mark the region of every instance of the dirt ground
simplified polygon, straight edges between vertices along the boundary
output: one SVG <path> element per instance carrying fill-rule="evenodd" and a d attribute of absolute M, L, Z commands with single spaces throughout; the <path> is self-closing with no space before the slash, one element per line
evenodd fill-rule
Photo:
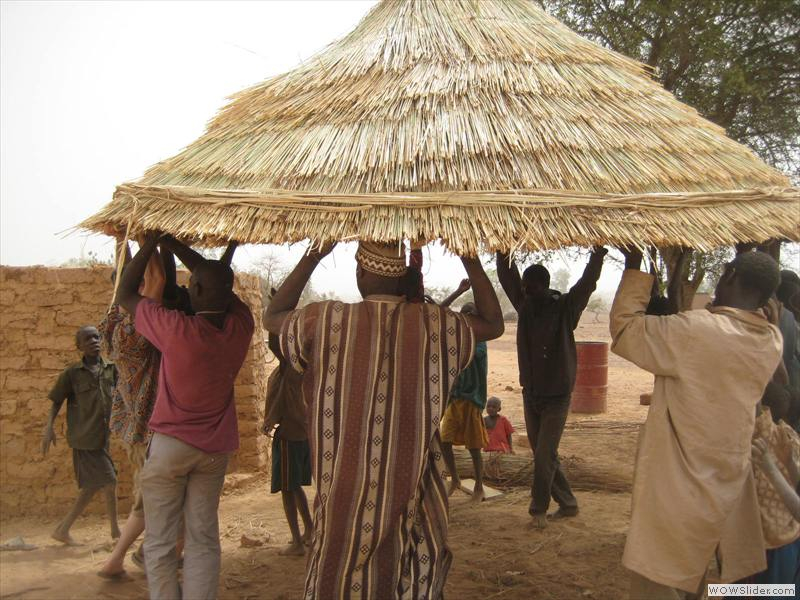
<path fill-rule="evenodd" d="M 446 588 L 446 597 L 462 600 L 501 599 L 563 599 L 582 598 L 615 600 L 627 596 L 627 577 L 620 561 L 630 514 L 630 494 L 605 491 L 602 484 L 585 486 L 576 493 L 582 511 L 576 518 L 553 524 L 544 531 L 530 530 L 528 513 L 529 491 L 525 488 L 513 488 L 500 497 L 474 507 L 462 493 L 451 500 L 450 544 L 455 557 Z M 56 525 L 34 517 L 0 521 L 0 542 L 19 536 L 38 548 L 27 552 L 0 552 L 0 597 L 20 599 L 75 599 L 104 598 L 125 600 L 147 598 L 146 578 L 133 564 L 126 562 L 132 581 L 112 584 L 94 575 L 108 555 L 108 528 L 102 517 L 80 518 L 73 529 L 73 536 L 86 542 L 85 546 L 68 548 L 49 540 L 48 533 Z M 304 559 L 279 556 L 278 551 L 289 539 L 279 495 L 269 495 L 267 476 L 260 474 L 229 475 L 220 510 L 223 561 L 220 599 L 299 599 L 303 587 Z M 630 480 L 638 428 L 648 409 L 639 405 L 639 394 L 652 390 L 652 376 L 611 354 L 609 361 L 608 413 L 597 415 L 571 415 L 560 450 L 565 461 L 577 461 L 593 472 Z M 515 327 L 510 323 L 504 336 L 489 345 L 489 393 L 503 399 L 503 412 L 521 433 L 525 433 L 515 351 Z M 588 314 L 577 331 L 577 340 L 608 341 L 607 316 L 598 323 Z M 255 547 L 242 546 L 242 535 L 263 544 Z"/>

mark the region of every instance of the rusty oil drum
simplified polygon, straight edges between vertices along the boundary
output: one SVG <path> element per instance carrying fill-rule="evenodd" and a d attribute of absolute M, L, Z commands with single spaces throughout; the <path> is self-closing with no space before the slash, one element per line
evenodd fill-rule
<path fill-rule="evenodd" d="M 601 413 L 606 412 L 607 404 L 608 376 L 608 342 L 577 342 L 577 367 L 576 382 L 571 399 L 571 411 L 577 413 Z"/>

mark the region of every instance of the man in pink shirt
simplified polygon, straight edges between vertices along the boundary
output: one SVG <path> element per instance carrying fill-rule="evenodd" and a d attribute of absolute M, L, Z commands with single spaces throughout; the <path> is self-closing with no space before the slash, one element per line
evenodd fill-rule
<path fill-rule="evenodd" d="M 195 600 L 216 598 L 220 568 L 220 549 L 218 525 L 218 506 L 229 454 L 238 448 L 238 431 L 233 389 L 235 379 L 245 359 L 254 329 L 254 322 L 249 309 L 233 292 L 233 272 L 227 264 L 204 258 L 170 236 L 161 237 L 160 243 L 175 254 L 191 272 L 189 295 L 195 315 L 189 316 L 138 295 L 138 288 L 147 263 L 159 240 L 152 235 L 123 272 L 118 291 L 119 303 L 135 317 L 135 329 L 153 344 L 162 354 L 156 403 L 148 426 L 154 432 L 141 478 L 146 524 L 145 553 L 150 600 L 185 598 Z M 175 547 L 182 516 L 185 521 L 184 577 L 182 594 L 178 579 L 178 562 Z"/>

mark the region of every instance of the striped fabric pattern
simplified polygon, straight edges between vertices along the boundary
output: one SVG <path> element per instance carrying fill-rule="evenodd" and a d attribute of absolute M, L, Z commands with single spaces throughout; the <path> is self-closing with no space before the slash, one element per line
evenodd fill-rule
<path fill-rule="evenodd" d="M 372 296 L 357 305 L 331 301 L 313 304 L 292 313 L 285 322 L 281 337 L 282 352 L 296 370 L 308 372 L 302 383 L 309 408 L 309 438 L 317 495 L 315 503 L 315 529 L 307 569 L 305 598 L 319 600 L 330 598 L 440 598 L 452 556 L 446 544 L 448 503 L 441 475 L 443 465 L 438 430 L 450 389 L 460 371 L 472 360 L 476 340 L 464 317 L 435 305 L 406 303 L 392 296 Z"/>

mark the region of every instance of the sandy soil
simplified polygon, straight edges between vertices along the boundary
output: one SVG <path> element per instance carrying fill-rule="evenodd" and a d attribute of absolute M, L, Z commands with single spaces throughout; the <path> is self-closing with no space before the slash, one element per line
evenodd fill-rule
<path fill-rule="evenodd" d="M 585 598 L 614 600 L 626 596 L 627 577 L 620 563 L 630 512 L 629 493 L 613 493 L 601 489 L 577 492 L 581 513 L 574 519 L 553 524 L 544 531 L 530 530 L 527 512 L 529 493 L 525 488 L 512 489 L 498 498 L 473 507 L 465 494 L 452 498 L 450 540 L 455 557 L 445 596 L 462 600 L 490 599 L 556 599 Z M 268 494 L 266 476 L 241 474 L 228 478 L 220 509 L 223 562 L 220 599 L 298 599 L 303 587 L 304 559 L 278 556 L 278 550 L 289 540 L 279 497 Z M 72 535 L 87 542 L 85 546 L 67 549 L 49 539 L 48 534 L 55 524 L 32 518 L 0 521 L 0 541 L 20 536 L 39 547 L 32 552 L 0 552 L 0 597 L 26 599 L 147 598 L 146 579 L 131 562 L 127 563 L 132 582 L 110 584 L 94 575 L 107 556 L 107 526 L 101 517 L 85 517 L 76 522 Z M 564 459 L 581 461 L 599 472 L 612 472 L 630 479 L 638 425 L 646 417 L 646 408 L 639 405 L 639 394 L 652 390 L 652 377 L 612 354 L 609 364 L 609 391 L 608 412 L 601 415 L 571 415 L 561 448 Z M 516 362 L 513 324 L 508 325 L 506 335 L 490 344 L 489 393 L 504 399 L 503 412 L 522 433 L 524 429 Z M 596 324 L 590 314 L 577 331 L 578 340 L 608 340 L 607 318 Z M 242 536 L 264 543 L 256 547 L 242 547 Z"/>

